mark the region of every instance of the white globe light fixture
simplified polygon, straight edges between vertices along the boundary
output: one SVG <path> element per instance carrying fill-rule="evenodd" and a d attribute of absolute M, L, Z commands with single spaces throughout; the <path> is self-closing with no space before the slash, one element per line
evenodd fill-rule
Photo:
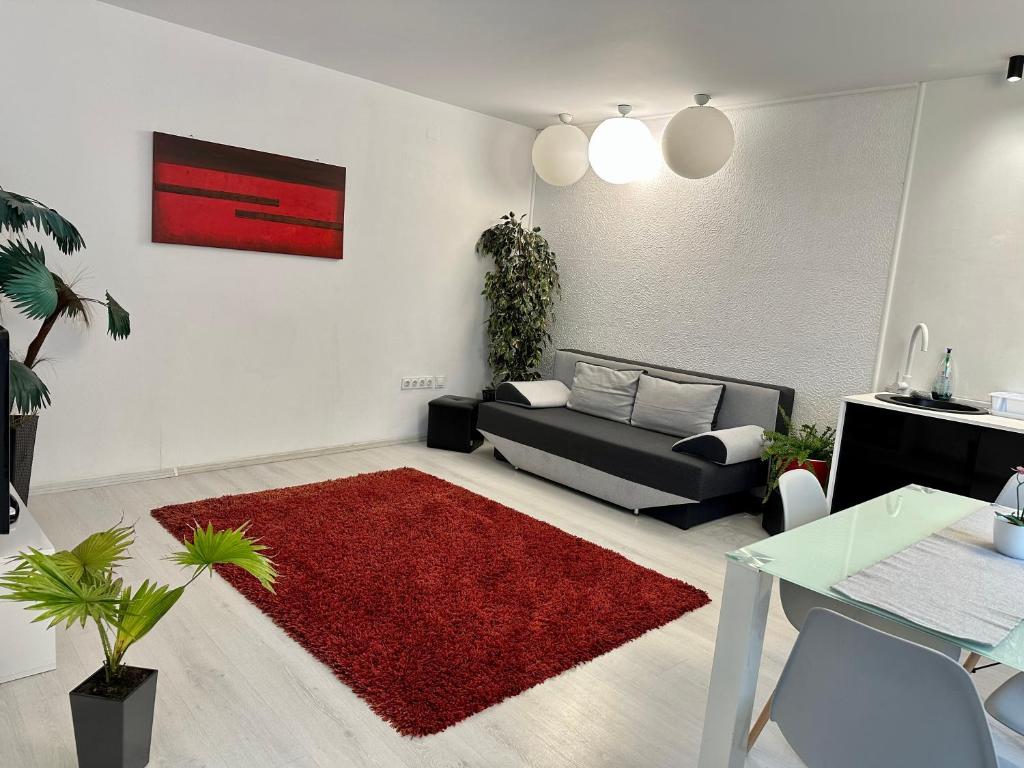
<path fill-rule="evenodd" d="M 588 167 L 588 140 L 586 134 L 576 126 L 570 125 L 573 117 L 570 113 L 560 113 L 560 124 L 549 126 L 540 132 L 533 145 L 532 160 L 535 171 L 542 180 L 553 186 L 567 186 L 576 182 L 585 174 Z"/>
<path fill-rule="evenodd" d="M 618 105 L 621 117 L 605 119 L 595 130 L 589 142 L 589 158 L 591 167 L 600 178 L 612 184 L 623 184 L 651 177 L 656 172 L 658 165 L 657 145 L 646 125 L 640 120 L 627 117 L 633 108 L 629 105 Z"/>
<path fill-rule="evenodd" d="M 663 132 L 662 149 L 665 162 L 673 172 L 683 177 L 693 179 L 705 178 L 715 173 L 725 165 L 732 153 L 735 141 L 734 131 L 728 117 L 716 108 L 706 105 L 711 98 L 706 94 L 698 94 L 694 97 L 697 105 L 681 110 L 670 121 Z"/>

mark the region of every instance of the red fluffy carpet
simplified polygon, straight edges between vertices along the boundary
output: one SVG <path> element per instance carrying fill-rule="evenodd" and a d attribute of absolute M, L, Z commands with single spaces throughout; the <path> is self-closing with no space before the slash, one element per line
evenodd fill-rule
<path fill-rule="evenodd" d="M 222 575 L 403 734 L 420 736 L 435 733 L 566 670 L 587 661 L 709 602 L 706 592 L 640 566 L 619 555 L 455 485 L 412 469 L 404 468 L 302 486 L 206 500 L 156 509 L 152 515 L 180 540 L 194 522 L 226 528 L 252 520 L 251 534 L 263 539 L 280 572 L 276 596 L 264 591 L 253 578 L 229 568 Z"/>

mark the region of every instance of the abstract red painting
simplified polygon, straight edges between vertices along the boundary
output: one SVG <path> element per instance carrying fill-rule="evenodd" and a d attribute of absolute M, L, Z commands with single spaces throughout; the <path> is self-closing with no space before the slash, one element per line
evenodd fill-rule
<path fill-rule="evenodd" d="M 343 255 L 345 168 L 326 164 L 156 132 L 153 136 L 153 177 L 152 242 L 183 244 L 341 259 Z"/>

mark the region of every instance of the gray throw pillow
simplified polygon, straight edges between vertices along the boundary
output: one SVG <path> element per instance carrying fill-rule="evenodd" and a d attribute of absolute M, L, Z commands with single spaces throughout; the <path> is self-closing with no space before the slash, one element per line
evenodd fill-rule
<path fill-rule="evenodd" d="M 619 370 L 579 361 L 576 364 L 572 386 L 566 406 L 570 409 L 596 416 L 629 424 L 641 370 Z"/>
<path fill-rule="evenodd" d="M 635 426 L 667 434 L 683 437 L 710 431 L 714 428 L 724 389 L 724 384 L 704 384 L 679 382 L 642 375 L 639 380 L 635 402 L 630 422 Z"/>

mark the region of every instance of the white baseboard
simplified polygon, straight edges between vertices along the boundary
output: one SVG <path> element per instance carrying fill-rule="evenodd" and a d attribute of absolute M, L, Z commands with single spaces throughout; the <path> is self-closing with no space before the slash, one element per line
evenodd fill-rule
<path fill-rule="evenodd" d="M 293 460 L 368 449 L 421 442 L 426 439 L 426 434 L 417 436 L 390 440 L 372 441 L 317 448 L 267 454 L 217 462 L 187 465 L 136 472 L 38 484 L 31 484 L 31 495 L 38 495 L 173 477 L 185 474 L 190 474 Z"/>

